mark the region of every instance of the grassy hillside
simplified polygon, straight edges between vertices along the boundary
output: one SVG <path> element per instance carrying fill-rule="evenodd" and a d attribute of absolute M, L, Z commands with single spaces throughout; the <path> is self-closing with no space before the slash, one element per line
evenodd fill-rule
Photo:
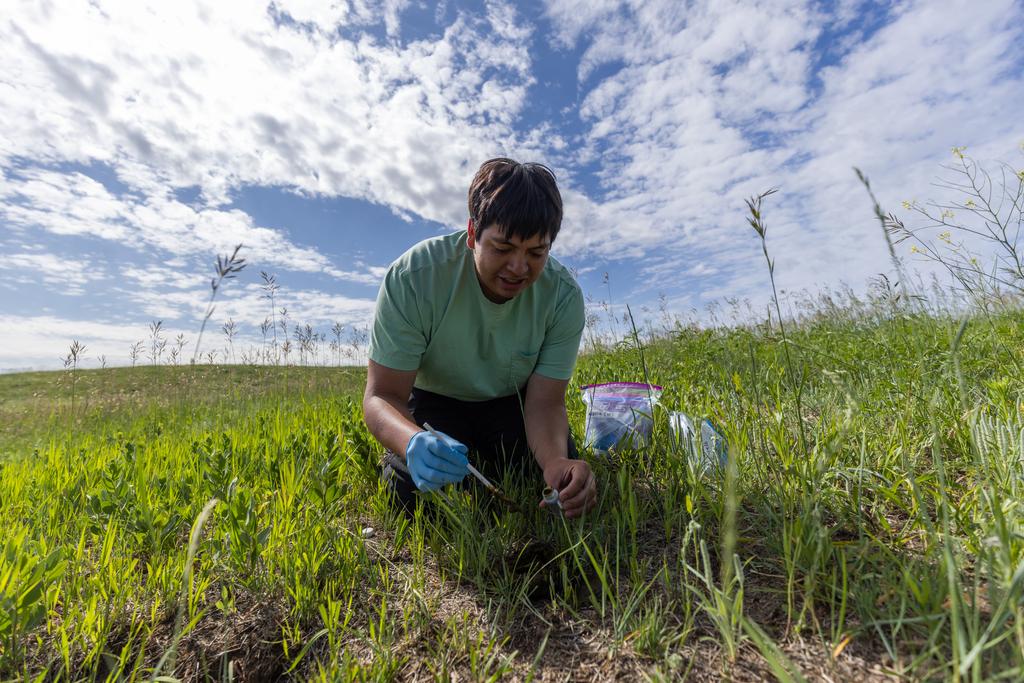
<path fill-rule="evenodd" d="M 605 459 L 591 455 L 601 486 L 598 510 L 573 523 L 535 508 L 541 481 L 503 481 L 508 493 L 530 509 L 525 513 L 499 505 L 478 489 L 430 494 L 432 513 L 409 523 L 390 514 L 376 487 L 378 447 L 365 430 L 358 405 L 364 371 L 318 368 L 145 368 L 1 377 L 0 520 L 6 535 L 0 561 L 0 677 L 112 678 L 357 679 L 417 678 L 591 680 L 646 676 L 655 679 L 909 680 L 1019 678 L 1024 675 L 1024 397 L 1021 392 L 1024 324 L 1015 312 L 961 321 L 921 315 L 884 316 L 845 309 L 818 313 L 792 331 L 788 343 L 766 327 L 704 331 L 677 327 L 639 345 L 637 339 L 582 357 L 572 385 L 615 380 L 651 381 L 665 386 L 651 444 Z M 729 467 L 707 471 L 668 438 L 667 410 L 712 417 L 730 440 Z M 584 406 L 573 392 L 569 417 L 578 436 L 584 431 Z"/>
<path fill-rule="evenodd" d="M 327 394 L 350 395 L 361 394 L 365 380 L 365 368 L 324 368 L 257 366 L 146 366 L 132 368 L 0 374 L 0 461 L 45 448 L 51 440 L 65 441 L 77 433 L 92 434 L 131 430 L 138 423 L 178 422 L 199 417 L 225 425 L 262 407 L 275 407 L 293 397 Z"/>

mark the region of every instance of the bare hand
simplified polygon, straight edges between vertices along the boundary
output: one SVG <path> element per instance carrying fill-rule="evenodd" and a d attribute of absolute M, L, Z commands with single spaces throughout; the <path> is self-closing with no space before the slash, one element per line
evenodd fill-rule
<path fill-rule="evenodd" d="M 597 494 L 596 479 L 588 463 L 582 460 L 568 459 L 559 459 L 547 465 L 543 473 L 546 485 L 559 491 L 559 502 L 566 517 L 571 518 L 577 517 L 593 508 L 596 504 Z M 545 506 L 542 500 L 540 506 Z"/>

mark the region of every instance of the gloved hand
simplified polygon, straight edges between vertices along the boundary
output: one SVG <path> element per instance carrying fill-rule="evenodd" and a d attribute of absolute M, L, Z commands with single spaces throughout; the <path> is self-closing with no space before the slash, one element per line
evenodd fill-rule
<path fill-rule="evenodd" d="M 419 490 L 436 490 L 448 484 L 460 481 L 468 474 L 468 460 L 466 456 L 468 450 L 465 445 L 440 432 L 441 439 L 427 431 L 419 431 L 411 437 L 406 449 L 406 463 L 413 480 Z"/>

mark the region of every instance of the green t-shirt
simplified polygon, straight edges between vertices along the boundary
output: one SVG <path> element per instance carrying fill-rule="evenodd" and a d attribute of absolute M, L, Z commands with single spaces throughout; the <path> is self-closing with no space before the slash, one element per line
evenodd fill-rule
<path fill-rule="evenodd" d="M 569 380 L 573 371 L 586 318 L 581 290 L 567 269 L 550 256 L 539 279 L 511 300 L 501 305 L 486 299 L 476 275 L 472 253 L 468 247 L 466 230 L 418 243 L 391 265 L 379 290 L 368 358 L 386 367 L 405 371 L 418 370 L 415 387 L 460 400 L 479 401 L 510 395 L 525 385 L 532 372 L 554 379 Z"/>

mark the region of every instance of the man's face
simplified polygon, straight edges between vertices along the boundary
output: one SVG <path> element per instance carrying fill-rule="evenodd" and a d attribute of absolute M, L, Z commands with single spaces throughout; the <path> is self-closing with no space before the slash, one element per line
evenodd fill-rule
<path fill-rule="evenodd" d="M 484 295 L 494 303 L 505 303 L 513 298 L 537 280 L 545 266 L 550 248 L 550 237 L 538 235 L 524 241 L 515 236 L 507 235 L 498 226 L 490 226 L 478 235 L 471 221 L 468 228 L 468 246 L 473 252 L 476 272 Z"/>

